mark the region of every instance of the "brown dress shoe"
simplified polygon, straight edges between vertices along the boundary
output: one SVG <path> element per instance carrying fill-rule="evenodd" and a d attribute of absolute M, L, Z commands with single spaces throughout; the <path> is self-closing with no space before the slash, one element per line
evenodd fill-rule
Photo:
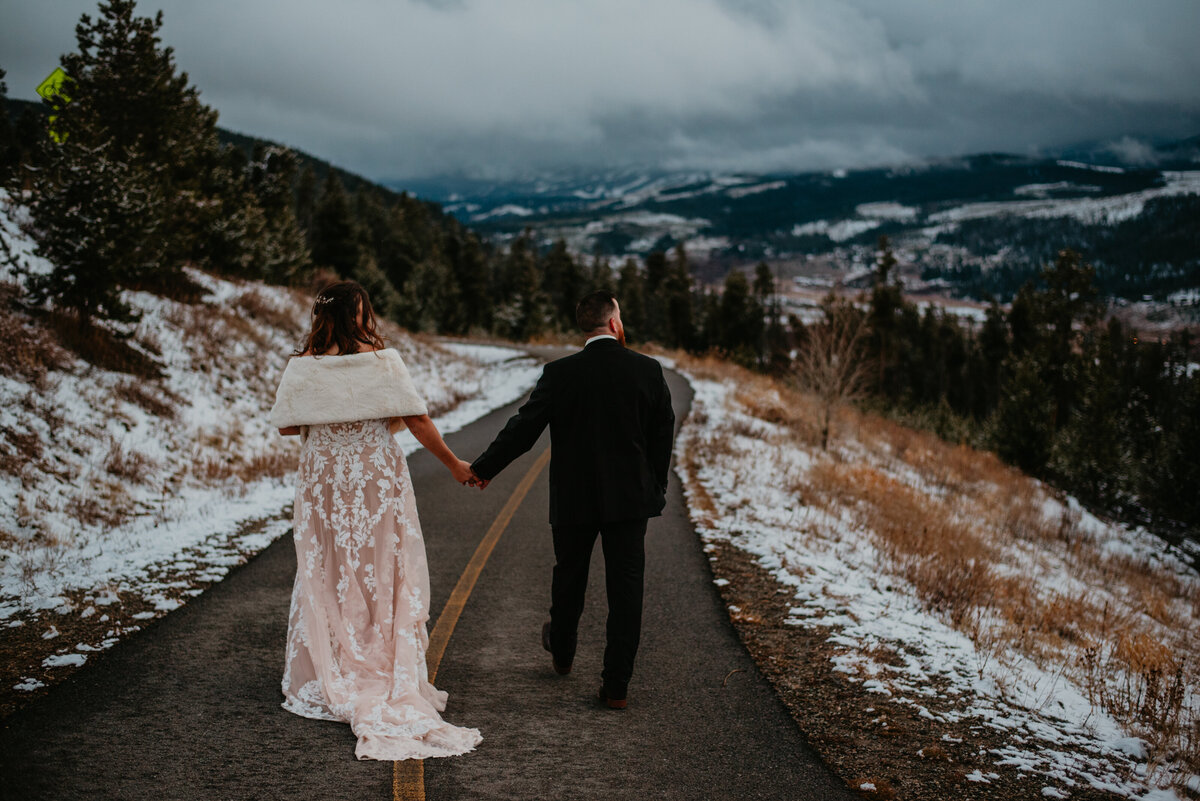
<path fill-rule="evenodd" d="M 569 662 L 564 665 L 559 663 L 553 654 L 550 638 L 550 628 L 551 624 L 548 620 L 543 626 L 542 633 L 542 642 L 544 649 L 552 654 L 552 664 L 555 672 L 561 675 L 566 675 L 570 673 L 573 665 Z"/>
<path fill-rule="evenodd" d="M 597 699 L 600 703 L 605 705 L 609 708 L 616 709 L 625 709 L 627 705 L 627 698 L 622 698 L 618 699 L 609 697 L 605 688 L 602 684 L 597 693 Z"/>

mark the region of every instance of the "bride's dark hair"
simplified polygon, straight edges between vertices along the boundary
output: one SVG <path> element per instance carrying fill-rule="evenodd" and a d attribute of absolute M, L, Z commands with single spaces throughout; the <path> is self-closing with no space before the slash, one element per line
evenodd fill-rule
<path fill-rule="evenodd" d="M 364 344 L 374 349 L 382 349 L 386 343 L 376 330 L 376 318 L 367 293 L 361 285 L 354 281 L 347 280 L 331 283 L 319 291 L 313 305 L 313 322 L 311 330 L 297 354 L 323 355 L 336 348 L 339 354 L 356 354 Z M 362 308 L 362 325 L 357 322 L 358 312 Z"/>

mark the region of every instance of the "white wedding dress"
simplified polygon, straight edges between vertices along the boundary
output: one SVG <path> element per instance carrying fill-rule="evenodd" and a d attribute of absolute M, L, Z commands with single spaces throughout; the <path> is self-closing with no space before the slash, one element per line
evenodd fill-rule
<path fill-rule="evenodd" d="M 305 717 L 349 723 L 358 739 L 355 753 L 359 759 L 400 760 L 457 755 L 471 751 L 482 740 L 478 729 L 455 727 L 440 718 L 448 696 L 429 683 L 426 662 L 429 580 L 425 552 L 407 461 L 384 419 L 307 426 L 304 434 L 294 510 L 294 535 L 298 566 L 292 597 L 283 677 L 284 709 Z"/>

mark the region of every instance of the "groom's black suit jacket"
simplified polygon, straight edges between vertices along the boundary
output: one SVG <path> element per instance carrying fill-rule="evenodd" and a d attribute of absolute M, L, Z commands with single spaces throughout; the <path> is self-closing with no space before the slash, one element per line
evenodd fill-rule
<path fill-rule="evenodd" d="M 551 432 L 550 497 L 550 522 L 554 525 L 594 525 L 659 516 L 664 506 L 674 422 L 670 396 L 659 362 L 627 349 L 614 339 L 599 339 L 572 355 L 547 364 L 531 396 L 471 467 L 480 478 L 489 480 L 534 444 L 548 424 Z"/>

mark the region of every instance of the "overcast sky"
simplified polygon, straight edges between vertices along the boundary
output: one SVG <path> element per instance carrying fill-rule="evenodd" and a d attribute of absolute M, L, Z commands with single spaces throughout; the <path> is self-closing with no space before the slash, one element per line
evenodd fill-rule
<path fill-rule="evenodd" d="M 1124 136 L 1170 138 L 1200 134 L 1200 2 L 1194 0 L 579 0 L 141 0 L 140 13 L 165 12 L 163 36 L 224 127 L 290 144 L 377 179 L 460 172 L 483 177 L 576 167 L 636 166 L 757 171 L 856 167 L 991 150 L 1027 153 L 1085 140 L 1124 141 Z M 9 96 L 33 99 L 35 87 L 74 44 L 74 24 L 97 5 L 85 0 L 0 0 L 0 67 L 8 71 Z"/>

